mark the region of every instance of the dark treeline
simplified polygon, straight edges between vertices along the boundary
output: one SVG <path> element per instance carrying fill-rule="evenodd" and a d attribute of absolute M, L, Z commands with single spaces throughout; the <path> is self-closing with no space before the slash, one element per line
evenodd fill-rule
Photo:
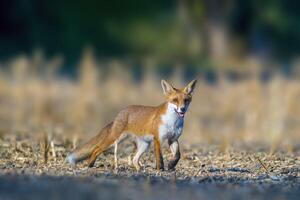
<path fill-rule="evenodd" d="M 300 22 L 299 1 L 285 0 L 267 0 L 263 1 L 255 0 L 162 0 L 125 0 L 78 0 L 74 1 L 66 0 L 62 1 L 56 0 L 13 0 L 0 2 L 0 56 L 2 60 L 21 53 L 31 54 L 35 49 L 42 49 L 49 56 L 61 53 L 67 60 L 76 62 L 81 53 L 83 48 L 89 45 L 94 47 L 97 56 L 105 58 L 144 58 L 149 57 L 166 62 L 179 62 L 198 63 L 204 61 L 208 63 L 212 60 L 223 60 L 229 57 L 240 58 L 250 55 L 260 58 L 275 60 L 286 63 L 298 57 L 300 48 Z"/>

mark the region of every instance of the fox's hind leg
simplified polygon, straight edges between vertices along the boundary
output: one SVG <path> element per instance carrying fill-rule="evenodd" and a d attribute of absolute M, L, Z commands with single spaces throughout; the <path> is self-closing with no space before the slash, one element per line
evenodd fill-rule
<path fill-rule="evenodd" d="M 144 140 L 139 138 L 138 137 L 136 141 L 137 145 L 137 151 L 133 159 L 133 164 L 137 171 L 139 171 L 141 167 L 139 163 L 139 160 L 140 158 L 143 154 L 148 148 L 150 144 L 150 142 Z"/>
<path fill-rule="evenodd" d="M 96 160 L 98 155 L 105 150 L 102 149 L 104 148 L 96 147 L 93 151 L 88 161 L 88 165 L 90 168 L 94 166 Z"/>
<path fill-rule="evenodd" d="M 108 147 L 114 142 L 111 139 L 106 141 L 105 141 L 96 147 L 93 151 L 88 161 L 88 165 L 89 167 L 93 167 L 96 160 L 99 154 L 100 154 L 107 149 L 108 149 Z M 116 169 L 117 160 L 116 155 L 117 157 L 117 140 L 115 143 L 115 167 Z"/>
<path fill-rule="evenodd" d="M 110 132 L 104 137 L 102 139 L 98 144 L 93 150 L 91 155 L 88 161 L 88 165 L 89 167 L 93 167 L 98 155 L 110 147 L 114 142 L 118 140 L 118 139 L 121 135 L 122 134 L 124 129 L 124 125 L 121 124 L 123 123 L 114 122 L 113 126 Z"/>

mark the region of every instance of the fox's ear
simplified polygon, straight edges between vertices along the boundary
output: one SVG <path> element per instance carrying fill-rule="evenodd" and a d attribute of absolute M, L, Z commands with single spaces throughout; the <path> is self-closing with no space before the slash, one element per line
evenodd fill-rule
<path fill-rule="evenodd" d="M 196 85 L 197 81 L 196 79 L 192 81 L 184 88 L 184 90 L 185 92 L 190 95 L 192 94 Z"/>
<path fill-rule="evenodd" d="M 174 91 L 174 90 L 173 86 L 164 80 L 161 80 L 161 84 L 165 95 L 167 95 Z"/>

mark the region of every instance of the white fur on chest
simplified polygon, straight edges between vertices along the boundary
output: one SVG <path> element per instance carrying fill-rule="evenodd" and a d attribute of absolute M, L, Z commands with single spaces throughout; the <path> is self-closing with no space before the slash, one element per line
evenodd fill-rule
<path fill-rule="evenodd" d="M 174 110 L 173 105 L 169 103 L 168 106 L 166 113 L 163 115 L 161 117 L 162 122 L 159 128 L 159 132 L 160 140 L 163 141 L 166 139 L 177 140 L 180 136 L 182 132 L 184 123 L 184 121 L 183 117 L 179 117 L 177 113 Z"/>

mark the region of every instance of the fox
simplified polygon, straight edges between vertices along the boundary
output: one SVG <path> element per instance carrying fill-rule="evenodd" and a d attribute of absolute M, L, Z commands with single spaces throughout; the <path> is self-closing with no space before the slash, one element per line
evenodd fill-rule
<path fill-rule="evenodd" d="M 115 144 L 115 152 L 116 154 L 117 140 L 124 134 L 132 135 L 135 137 L 136 147 L 136 152 L 132 160 L 133 165 L 138 172 L 141 169 L 140 158 L 149 147 L 152 142 L 154 143 L 154 150 L 156 166 L 156 170 L 165 171 L 162 150 L 162 144 L 167 141 L 172 157 L 168 163 L 167 170 L 174 170 L 181 156 L 178 140 L 183 131 L 184 123 L 184 118 L 187 111 L 192 100 L 192 97 L 197 81 L 196 79 L 188 83 L 185 88 L 177 89 L 171 84 L 164 80 L 161 80 L 161 84 L 165 98 L 164 102 L 157 106 L 130 105 L 120 111 L 112 122 L 108 123 L 100 132 L 86 143 L 73 151 L 67 156 L 67 160 L 70 164 L 74 165 L 79 162 L 84 160 L 88 160 L 88 167 L 93 167 L 98 156 L 112 145 Z"/>

